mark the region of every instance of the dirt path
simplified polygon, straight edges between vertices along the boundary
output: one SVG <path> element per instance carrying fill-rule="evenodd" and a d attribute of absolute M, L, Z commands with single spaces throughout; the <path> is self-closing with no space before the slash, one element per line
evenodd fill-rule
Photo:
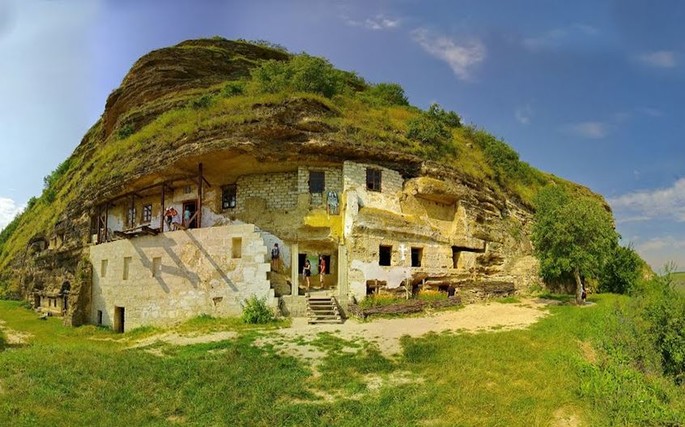
<path fill-rule="evenodd" d="M 419 337 L 427 333 L 449 331 L 470 333 L 496 330 L 499 331 L 526 328 L 548 314 L 547 307 L 556 301 L 537 299 L 529 299 L 516 303 L 493 303 L 468 305 L 461 310 L 440 312 L 420 317 L 389 319 L 378 319 L 364 323 L 349 319 L 344 324 L 326 325 L 308 325 L 305 318 L 295 318 L 291 328 L 278 330 L 276 334 L 288 338 L 287 342 L 294 343 L 300 337 L 306 341 L 314 339 L 320 332 L 328 332 L 343 339 L 352 341 L 360 339 L 376 343 L 383 354 L 391 356 L 401 352 L 400 338 L 404 336 Z"/>
<path fill-rule="evenodd" d="M 6 322 L 0 319 L 0 330 L 5 334 L 7 344 L 11 346 L 14 345 L 22 345 L 27 344 L 32 335 L 28 333 L 23 333 L 12 329 L 6 326 Z"/>
<path fill-rule="evenodd" d="M 259 345 L 272 345 L 285 353 L 313 361 L 322 359 L 326 356 L 322 349 L 312 344 L 321 332 L 328 333 L 350 342 L 363 341 L 374 343 L 385 356 L 392 356 L 401 352 L 400 339 L 404 336 L 419 337 L 428 333 L 449 331 L 465 333 L 519 329 L 527 327 L 548 314 L 547 306 L 557 302 L 541 299 L 527 299 L 517 303 L 493 303 L 468 305 L 460 310 L 439 312 L 419 317 L 388 319 L 377 319 L 367 322 L 361 322 L 354 319 L 347 320 L 344 324 L 320 325 L 309 325 L 306 318 L 295 318 L 291 327 L 268 332 L 255 343 Z M 136 341 L 128 348 L 143 348 L 159 342 L 175 345 L 188 345 L 233 339 L 239 336 L 237 332 L 229 331 L 200 334 L 181 335 L 177 332 L 169 331 Z M 357 351 L 351 347 L 348 351 Z"/>

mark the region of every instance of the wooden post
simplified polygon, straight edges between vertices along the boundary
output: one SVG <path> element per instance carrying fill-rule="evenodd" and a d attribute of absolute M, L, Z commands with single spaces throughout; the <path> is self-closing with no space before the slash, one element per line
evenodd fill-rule
<path fill-rule="evenodd" d="M 105 208 L 105 212 L 104 237 L 104 241 L 107 242 L 108 240 L 108 224 L 109 204 L 109 200 L 106 204 Z"/>
<path fill-rule="evenodd" d="M 203 164 L 199 162 L 199 177 L 198 194 L 197 213 L 197 217 L 196 224 L 197 228 L 202 228 L 202 207 L 203 193 L 204 185 L 203 168 Z"/>
<path fill-rule="evenodd" d="M 166 182 L 162 182 L 161 199 L 161 203 L 160 218 L 161 216 L 160 225 L 160 231 L 162 234 L 165 230 L 164 231 L 165 221 L 165 194 Z"/>

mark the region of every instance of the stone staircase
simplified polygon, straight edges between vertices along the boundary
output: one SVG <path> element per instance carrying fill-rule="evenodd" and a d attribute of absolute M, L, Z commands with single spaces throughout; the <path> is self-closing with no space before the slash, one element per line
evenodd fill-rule
<path fill-rule="evenodd" d="M 307 315 L 309 324 L 339 324 L 344 323 L 340 313 L 337 302 L 333 296 L 309 296 L 307 299 Z"/>

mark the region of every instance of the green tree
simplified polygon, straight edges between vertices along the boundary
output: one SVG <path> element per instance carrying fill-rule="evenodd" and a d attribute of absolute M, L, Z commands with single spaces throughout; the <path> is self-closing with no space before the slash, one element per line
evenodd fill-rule
<path fill-rule="evenodd" d="M 540 262 L 541 275 L 547 280 L 574 277 L 576 285 L 576 301 L 580 304 L 583 285 L 582 278 L 597 277 L 601 274 L 603 266 L 617 244 L 618 235 L 614 229 L 611 213 L 598 201 L 587 197 L 571 197 L 561 186 L 546 186 L 540 190 L 536 198 L 536 211 L 532 237 L 536 255 Z"/>
<path fill-rule="evenodd" d="M 636 252 L 630 247 L 617 246 L 605 264 L 602 273 L 599 288 L 599 292 L 610 292 L 624 294 L 628 294 L 635 289 L 642 272 L 644 262 Z"/>

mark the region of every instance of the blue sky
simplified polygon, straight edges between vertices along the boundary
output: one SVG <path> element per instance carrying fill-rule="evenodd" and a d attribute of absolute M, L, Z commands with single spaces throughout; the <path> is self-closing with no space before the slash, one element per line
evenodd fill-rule
<path fill-rule="evenodd" d="M 397 82 L 403 86 L 412 104 L 425 108 L 433 101 L 458 112 L 466 122 L 475 124 L 506 140 L 531 165 L 587 186 L 605 196 L 614 209 L 619 233 L 657 270 L 670 260 L 685 270 L 685 27 L 685 2 L 678 0 L 557 1 L 513 0 L 282 1 L 156 0 L 0 0 L 0 217 L 2 228 L 31 196 L 40 194 L 43 178 L 71 153 L 87 130 L 102 113 L 107 95 L 117 87 L 135 60 L 151 50 L 194 38 L 218 35 L 228 38 L 264 39 L 284 45 L 288 50 L 327 57 L 338 68 L 353 70 L 371 82 Z"/>

